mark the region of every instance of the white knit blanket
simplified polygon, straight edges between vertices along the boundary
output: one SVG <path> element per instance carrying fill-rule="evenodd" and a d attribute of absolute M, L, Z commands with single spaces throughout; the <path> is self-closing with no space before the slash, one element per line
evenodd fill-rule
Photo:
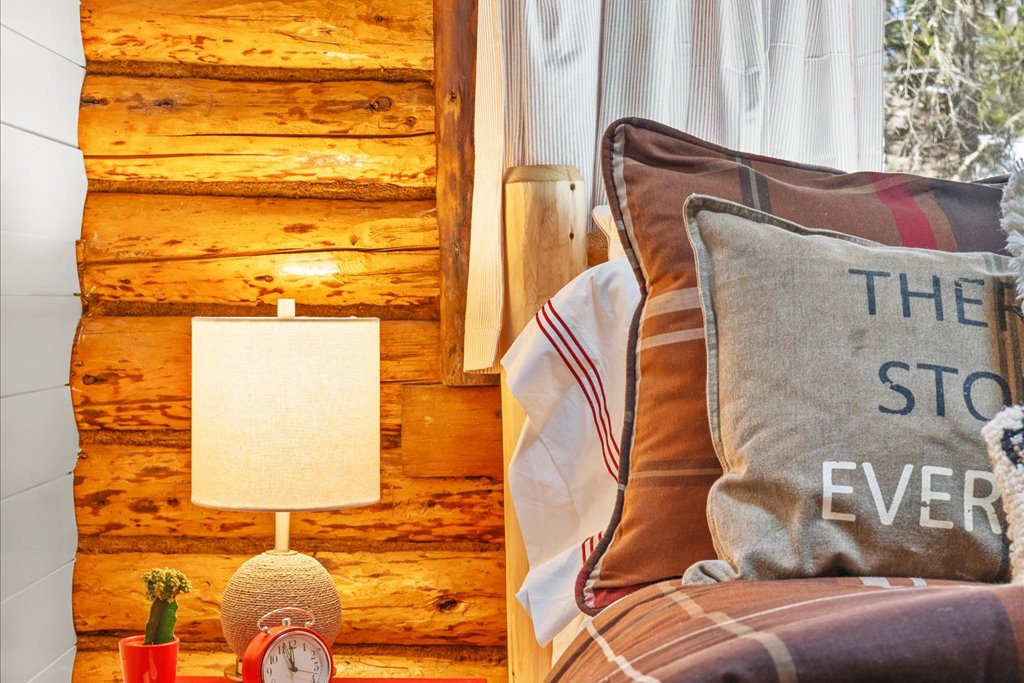
<path fill-rule="evenodd" d="M 1016 170 L 1012 173 L 1004 193 L 1002 201 L 1002 226 L 1007 234 L 1007 247 L 1012 255 L 1014 267 L 1017 277 L 1017 292 L 1018 304 L 1024 306 L 1024 160 L 1018 162 Z"/>
<path fill-rule="evenodd" d="M 981 430 L 988 447 L 989 458 L 1000 489 L 1007 521 L 1007 536 L 1010 541 L 1010 560 L 1013 583 L 1024 584 L 1024 407 L 1018 405 L 1005 408 Z M 1017 278 L 1017 292 L 1018 304 L 1024 303 L 1024 163 L 1019 162 L 1011 176 L 1002 199 L 1002 227 L 1007 233 L 1007 246 L 1012 255 Z"/>
<path fill-rule="evenodd" d="M 988 446 L 989 458 L 1001 492 L 1007 523 L 1007 536 L 1010 541 L 1010 560 L 1012 579 L 1014 583 L 1024 584 L 1024 407 L 1018 405 L 1006 408 L 981 430 Z"/>

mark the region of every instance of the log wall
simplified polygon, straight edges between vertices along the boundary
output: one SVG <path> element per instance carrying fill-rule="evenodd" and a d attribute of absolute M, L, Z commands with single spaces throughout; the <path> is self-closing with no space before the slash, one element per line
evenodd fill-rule
<path fill-rule="evenodd" d="M 482 676 L 492 681 L 506 680 L 500 402 L 495 387 L 452 387 L 451 351 L 443 341 L 442 263 L 464 256 L 440 238 L 435 190 L 440 160 L 464 155 L 465 141 L 449 131 L 437 155 L 432 0 L 288 0 L 279 4 L 247 0 L 84 0 L 80 9 L 88 70 L 81 98 L 79 133 L 89 182 L 78 260 L 85 310 L 73 351 L 70 382 L 83 451 L 75 471 L 75 500 L 80 539 L 72 593 L 79 648 L 74 679 L 89 683 L 118 680 L 116 638 L 140 632 L 147 612 L 138 575 L 152 566 L 176 566 L 190 575 L 196 591 L 182 598 L 177 632 L 183 641 L 181 673 L 219 673 L 231 660 L 217 621 L 220 593 L 237 565 L 272 544 L 273 515 L 207 510 L 190 504 L 190 317 L 196 315 L 273 315 L 277 298 L 295 297 L 299 315 L 373 315 L 381 318 L 382 501 L 378 506 L 338 512 L 293 514 L 292 546 L 317 557 L 332 574 L 342 598 L 343 624 L 334 653 L 348 675 Z M 465 170 L 440 167 L 451 188 Z M 444 223 L 441 234 L 467 230 Z"/>

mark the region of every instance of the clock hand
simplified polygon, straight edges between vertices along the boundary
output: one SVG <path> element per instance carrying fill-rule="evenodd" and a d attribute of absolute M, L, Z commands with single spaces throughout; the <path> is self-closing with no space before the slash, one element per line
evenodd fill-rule
<path fill-rule="evenodd" d="M 286 657 L 288 663 L 288 667 L 291 672 L 294 673 L 298 671 L 297 666 L 295 660 L 294 647 L 288 646 Z"/>

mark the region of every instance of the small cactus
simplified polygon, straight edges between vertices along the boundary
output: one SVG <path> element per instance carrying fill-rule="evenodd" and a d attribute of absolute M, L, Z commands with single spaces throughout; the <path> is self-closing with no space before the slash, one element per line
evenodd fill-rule
<path fill-rule="evenodd" d="M 192 585 L 188 578 L 180 571 L 169 568 L 154 568 L 141 576 L 146 587 L 146 597 L 153 601 L 146 627 L 144 644 L 148 645 L 168 643 L 174 641 L 174 628 L 176 621 L 177 604 L 176 597 L 181 593 L 191 592 Z"/>

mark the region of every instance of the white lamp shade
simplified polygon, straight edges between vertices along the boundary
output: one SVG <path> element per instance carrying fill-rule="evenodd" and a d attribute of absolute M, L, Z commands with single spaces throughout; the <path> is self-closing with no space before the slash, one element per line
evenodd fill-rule
<path fill-rule="evenodd" d="M 380 501 L 379 320 L 359 318 L 267 318 L 194 318 L 192 322 L 192 502 L 201 506 L 230 510 L 271 511 L 326 510 L 367 505 Z"/>

